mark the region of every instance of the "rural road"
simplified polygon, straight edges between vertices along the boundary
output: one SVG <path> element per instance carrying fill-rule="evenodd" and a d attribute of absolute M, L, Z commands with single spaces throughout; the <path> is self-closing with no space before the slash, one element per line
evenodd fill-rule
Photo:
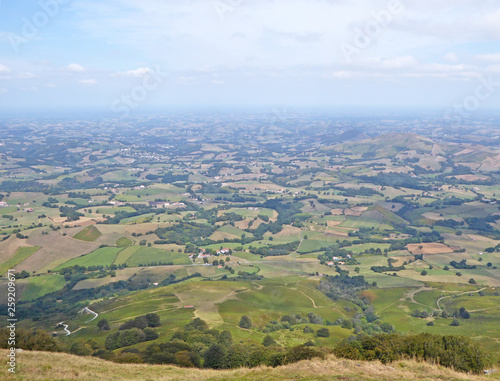
<path fill-rule="evenodd" d="M 87 311 L 89 313 L 94 314 L 94 317 L 90 320 L 84 323 L 88 323 L 94 320 L 98 317 L 99 314 L 91 310 L 87 307 L 86 306 L 83 310 L 83 311 Z"/>
<path fill-rule="evenodd" d="M 484 287 L 479 290 L 473 291 L 463 292 L 461 293 L 448 296 L 444 296 L 440 298 L 436 301 L 437 307 L 440 309 L 438 310 L 442 310 L 442 309 L 439 304 L 439 302 L 443 299 L 452 297 L 457 296 L 458 296 L 471 293 L 477 293 L 487 288 L 488 287 Z"/>

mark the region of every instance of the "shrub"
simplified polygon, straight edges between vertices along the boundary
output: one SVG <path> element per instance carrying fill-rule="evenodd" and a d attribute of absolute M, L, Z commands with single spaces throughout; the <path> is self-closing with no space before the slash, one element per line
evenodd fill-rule
<path fill-rule="evenodd" d="M 409 357 L 431 362 L 464 372 L 472 372 L 478 374 L 490 364 L 490 359 L 477 346 L 472 344 L 470 340 L 464 337 L 450 336 L 445 336 L 424 333 L 416 335 L 401 335 L 395 334 L 370 336 L 366 335 L 360 335 L 353 339 L 345 340 L 334 348 L 335 356 L 357 360 L 380 360 L 383 364 Z"/>
<path fill-rule="evenodd" d="M 277 342 L 270 336 L 268 335 L 267 334 L 262 343 L 263 346 L 267 347 L 271 346 L 278 345 Z"/>
<path fill-rule="evenodd" d="M 330 332 L 328 328 L 321 328 L 316 331 L 317 336 L 320 337 L 330 337 Z"/>
<path fill-rule="evenodd" d="M 97 327 L 101 330 L 110 330 L 110 327 L 108 322 L 107 319 L 102 319 L 97 323 Z"/>
<path fill-rule="evenodd" d="M 239 327 L 246 329 L 251 329 L 252 327 L 252 323 L 251 319 L 247 315 L 243 315 L 240 320 L 239 325 Z"/>

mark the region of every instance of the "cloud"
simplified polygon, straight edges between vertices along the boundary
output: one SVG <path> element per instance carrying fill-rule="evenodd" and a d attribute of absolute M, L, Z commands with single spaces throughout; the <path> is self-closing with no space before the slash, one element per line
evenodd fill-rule
<path fill-rule="evenodd" d="M 76 63 L 72 63 L 68 65 L 67 64 L 66 69 L 69 71 L 76 73 L 81 73 L 85 71 L 85 68 L 82 66 Z"/>
<path fill-rule="evenodd" d="M 138 77 L 142 77 L 150 73 L 151 73 L 152 70 L 148 67 L 143 67 L 132 70 L 131 70 L 124 72 L 118 72 L 117 75 L 124 76 Z"/>
<path fill-rule="evenodd" d="M 10 68 L 4 65 L 0 64 L 0 75 L 3 74 L 9 74 L 11 72 Z"/>
<path fill-rule="evenodd" d="M 0 95 L 4 94 L 8 92 L 8 90 L 4 88 L 0 88 Z"/>
<path fill-rule="evenodd" d="M 490 63 L 500 63 L 500 53 L 495 53 L 491 54 L 479 54 L 474 57 L 483 62 Z"/>
<path fill-rule="evenodd" d="M 97 84 L 98 82 L 97 80 L 93 79 L 83 79 L 78 81 L 80 84 L 87 85 L 91 86 Z"/>
<path fill-rule="evenodd" d="M 457 55 L 453 52 L 448 52 L 444 57 L 445 60 L 449 62 L 458 62 L 459 59 Z"/>

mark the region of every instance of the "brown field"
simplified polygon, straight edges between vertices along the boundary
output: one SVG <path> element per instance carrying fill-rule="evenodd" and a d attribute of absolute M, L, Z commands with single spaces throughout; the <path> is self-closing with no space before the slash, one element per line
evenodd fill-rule
<path fill-rule="evenodd" d="M 423 243 L 419 244 L 407 244 L 407 250 L 414 254 L 435 254 L 450 253 L 454 251 L 451 248 L 444 244 L 438 243 Z"/>
<path fill-rule="evenodd" d="M 76 221 L 67 222 L 65 217 L 56 217 L 50 220 L 59 225 L 74 227 L 79 226 L 83 227 L 84 226 L 94 225 L 98 222 L 100 221 L 104 221 L 106 219 L 100 218 L 80 217 L 80 219 Z"/>
<path fill-rule="evenodd" d="M 340 209 L 339 208 L 335 209 L 331 209 L 332 216 L 333 215 L 343 215 L 344 213 L 344 209 Z"/>
<path fill-rule="evenodd" d="M 347 216 L 349 215 L 354 216 L 358 216 L 359 218 L 365 209 L 366 211 L 367 207 L 366 209 L 365 207 L 363 211 L 362 208 L 360 207 L 355 207 L 353 208 L 344 210 L 344 214 Z"/>
<path fill-rule="evenodd" d="M 18 367 L 16 374 L 7 373 L 5 366 L 2 371 L 4 380 L 31 380 L 36 381 L 47 380 L 144 380 L 157 381 L 228 380 L 251 381 L 257 380 L 276 381 L 290 381 L 294 380 L 311 381 L 343 380 L 358 381 L 373 381 L 377 380 L 402 381 L 453 381 L 464 380 L 477 381 L 491 379 L 487 376 L 478 376 L 456 372 L 448 368 L 427 363 L 405 360 L 383 365 L 379 362 L 355 361 L 335 358 L 329 355 L 325 360 L 315 359 L 274 368 L 263 366 L 251 369 L 244 368 L 231 370 L 192 369 L 163 365 L 129 364 L 120 364 L 90 357 L 82 357 L 61 353 L 23 351 L 17 354 Z M 1 349 L 0 355 L 5 358 L 8 350 Z M 493 377 L 497 379 L 494 373 Z"/>
<path fill-rule="evenodd" d="M 19 247 L 24 247 L 31 246 L 25 240 L 19 239 L 13 235 L 6 240 L 1 242 L 0 243 L 0 262 L 5 262 L 13 256 Z"/>
<path fill-rule="evenodd" d="M 25 270 L 30 271 L 44 272 L 55 267 L 68 260 L 90 252 L 98 248 L 99 245 L 96 243 L 83 241 L 64 236 L 58 232 L 54 232 L 50 231 L 48 235 L 42 235 L 42 229 L 36 229 L 31 234 L 27 241 L 28 244 L 42 247 L 27 259 L 17 266 L 19 271 Z"/>
<path fill-rule="evenodd" d="M 338 225 L 339 225 L 345 221 L 346 220 L 340 221 L 333 221 L 329 220 L 328 222 L 327 220 L 327 226 L 330 227 L 334 227 Z"/>
<path fill-rule="evenodd" d="M 288 225 L 284 225 L 282 230 L 278 233 L 274 235 L 274 237 L 279 238 L 283 237 L 283 238 L 291 236 L 297 236 L 297 242 L 300 238 L 301 230 L 302 229 Z"/>
<path fill-rule="evenodd" d="M 125 229 L 128 233 L 132 234 L 133 233 L 140 234 L 144 234 L 148 232 L 156 230 L 158 228 L 158 224 L 154 223 L 142 223 L 138 225 L 126 225 Z"/>

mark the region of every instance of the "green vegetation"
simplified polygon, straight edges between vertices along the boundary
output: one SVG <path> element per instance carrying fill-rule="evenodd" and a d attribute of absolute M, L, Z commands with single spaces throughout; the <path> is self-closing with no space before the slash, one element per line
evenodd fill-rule
<path fill-rule="evenodd" d="M 78 265 L 87 267 L 92 266 L 111 266 L 116 257 L 118 253 L 122 249 L 114 247 L 104 247 L 96 250 L 90 253 L 77 258 L 72 259 L 57 267 L 54 271 L 58 271 L 65 268 Z"/>
<path fill-rule="evenodd" d="M 24 301 L 34 300 L 44 295 L 61 289 L 65 284 L 65 280 L 63 276 L 58 274 L 53 275 L 30 277 L 24 290 L 22 294 L 21 300 Z"/>
<path fill-rule="evenodd" d="M 0 265 L 0 274 L 3 274 L 7 272 L 7 270 L 15 268 L 17 265 L 25 260 L 35 253 L 41 247 L 36 246 L 34 247 L 19 247 L 15 252 L 13 256 L 6 261 Z"/>
<path fill-rule="evenodd" d="M 73 238 L 85 241 L 92 242 L 94 241 L 101 236 L 101 233 L 94 225 L 90 225 L 82 230 L 78 233 L 73 236 Z"/>

